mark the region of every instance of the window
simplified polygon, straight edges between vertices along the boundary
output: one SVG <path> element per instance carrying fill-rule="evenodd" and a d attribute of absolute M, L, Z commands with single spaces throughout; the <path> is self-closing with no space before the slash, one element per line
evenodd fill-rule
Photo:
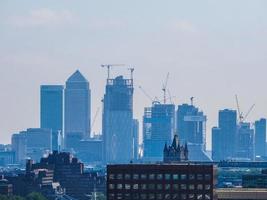
<path fill-rule="evenodd" d="M 131 179 L 131 175 L 129 174 L 125 174 L 125 180 L 130 180 Z"/>
<path fill-rule="evenodd" d="M 124 179 L 123 178 L 122 174 L 117 174 L 117 179 L 122 180 L 120 179 Z"/>
<path fill-rule="evenodd" d="M 203 180 L 203 175 L 201 174 L 197 174 L 197 180 Z"/>
<path fill-rule="evenodd" d="M 192 184 L 189 185 L 189 190 L 194 190 L 195 188 L 196 187 Z"/>
<path fill-rule="evenodd" d="M 109 189 L 115 189 L 115 188 L 114 184 L 109 184 Z"/>
<path fill-rule="evenodd" d="M 189 199 L 194 199 L 194 194 L 190 194 L 188 195 Z"/>
<path fill-rule="evenodd" d="M 210 194 L 205 194 L 205 199 L 207 200 L 211 199 L 211 198 Z"/>
<path fill-rule="evenodd" d="M 156 196 L 157 200 L 159 200 L 163 199 L 163 195 L 161 194 L 156 194 Z"/>
<path fill-rule="evenodd" d="M 181 190 L 186 190 L 187 188 L 186 184 L 181 184 Z"/>
<path fill-rule="evenodd" d="M 117 195 L 117 199 L 122 200 L 123 198 L 122 197 L 122 193 L 118 193 Z"/>
<path fill-rule="evenodd" d="M 151 200 L 155 199 L 155 194 L 149 194 L 149 200 Z"/>
<path fill-rule="evenodd" d="M 181 198 L 182 200 L 186 200 L 187 199 L 186 194 L 181 194 Z"/>
<path fill-rule="evenodd" d="M 155 190 L 155 184 L 148 184 L 148 189 L 151 190 Z"/>
<path fill-rule="evenodd" d="M 170 184 L 165 184 L 165 190 L 169 190 L 170 188 Z"/>
<path fill-rule="evenodd" d="M 179 198 L 178 194 L 173 194 L 172 197 L 172 199 L 179 199 Z"/>
<path fill-rule="evenodd" d="M 114 180 L 115 178 L 114 174 L 110 174 L 109 177 L 110 180 Z"/>
<path fill-rule="evenodd" d="M 136 190 L 139 188 L 138 185 L 139 184 L 133 184 L 133 189 Z"/>
<path fill-rule="evenodd" d="M 161 174 L 157 174 L 157 180 L 162 180 L 163 179 L 163 175 Z"/>
<path fill-rule="evenodd" d="M 113 193 L 109 193 L 109 199 L 115 199 L 115 194 Z"/>
<path fill-rule="evenodd" d="M 148 199 L 146 197 L 148 196 L 145 194 L 141 194 L 140 197 L 141 195 L 141 199 Z"/>
<path fill-rule="evenodd" d="M 139 178 L 139 174 L 133 174 L 133 178 L 134 180 L 138 180 Z"/>
<path fill-rule="evenodd" d="M 123 196 L 125 196 L 125 200 L 131 200 L 131 195 L 128 193 L 127 193 Z"/>
<path fill-rule="evenodd" d="M 195 180 L 195 175 L 193 174 L 189 174 L 189 180 Z"/>
<path fill-rule="evenodd" d="M 186 180 L 187 179 L 187 175 L 185 174 L 181 174 L 181 180 Z"/>
<path fill-rule="evenodd" d="M 211 186 L 208 184 L 209 185 L 205 185 L 205 190 L 210 190 Z"/>
<path fill-rule="evenodd" d="M 163 199 L 171 199 L 171 195 L 169 194 L 165 194 L 165 198 Z"/>
<path fill-rule="evenodd" d="M 122 184 L 117 184 L 117 189 L 122 189 Z"/>
<path fill-rule="evenodd" d="M 155 178 L 155 174 L 149 174 L 149 180 L 154 180 Z"/>
<path fill-rule="evenodd" d="M 139 199 L 139 194 L 138 193 L 134 193 L 132 194 L 133 198 L 134 199 Z"/>
<path fill-rule="evenodd" d="M 179 188 L 178 184 L 173 184 L 173 189 L 175 190 L 179 190 Z"/>
<path fill-rule="evenodd" d="M 125 184 L 125 188 L 126 190 L 130 190 L 131 189 L 131 185 L 129 184 Z"/>
<path fill-rule="evenodd" d="M 147 185 L 145 184 L 141 184 L 141 188 L 142 190 L 146 190 L 147 189 Z"/>
<path fill-rule="evenodd" d="M 162 184 L 157 184 L 157 188 L 158 190 L 162 190 Z"/>
<path fill-rule="evenodd" d="M 197 190 L 203 190 L 203 185 L 202 184 L 198 184 L 197 186 Z"/>
<path fill-rule="evenodd" d="M 197 194 L 197 198 L 198 200 L 202 200 L 203 199 L 203 195 L 201 194 Z"/>
<path fill-rule="evenodd" d="M 165 174 L 165 180 L 170 180 L 171 179 L 171 175 L 169 174 Z"/>
<path fill-rule="evenodd" d="M 178 180 L 179 179 L 179 175 L 177 174 L 173 174 L 173 180 Z"/>
<path fill-rule="evenodd" d="M 209 174 L 205 174 L 205 180 L 210 181 L 211 179 L 211 175 Z"/>
<path fill-rule="evenodd" d="M 141 174 L 141 178 L 142 180 L 146 180 L 147 179 L 147 175 L 145 174 Z"/>

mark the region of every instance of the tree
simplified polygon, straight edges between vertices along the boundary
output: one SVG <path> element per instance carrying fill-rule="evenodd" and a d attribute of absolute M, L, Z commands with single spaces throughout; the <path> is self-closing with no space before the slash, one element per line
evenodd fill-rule
<path fill-rule="evenodd" d="M 42 194 L 34 192 L 33 192 L 29 194 L 28 194 L 25 199 L 26 200 L 47 200 Z"/>

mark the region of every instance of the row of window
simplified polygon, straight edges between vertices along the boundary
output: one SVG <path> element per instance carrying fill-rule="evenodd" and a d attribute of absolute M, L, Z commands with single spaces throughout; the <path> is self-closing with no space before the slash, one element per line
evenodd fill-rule
<path fill-rule="evenodd" d="M 164 180 L 203 180 L 210 181 L 211 179 L 211 174 L 110 174 L 109 177 L 110 180 L 123 180 L 121 179 L 128 180 Z"/>
<path fill-rule="evenodd" d="M 115 195 L 114 193 L 110 193 L 108 197 L 109 197 L 109 200 L 130 200 L 134 199 L 135 200 L 139 199 L 144 200 L 160 200 L 179 199 L 185 200 L 188 199 L 209 200 L 212 199 L 212 195 L 210 194 L 152 194 L 154 193 L 148 194 L 140 194 L 136 193 L 131 195 L 132 194 L 127 193 L 123 195 L 122 193 L 118 193 Z"/>
<path fill-rule="evenodd" d="M 200 190 L 209 190 L 211 189 L 211 185 L 209 184 L 195 184 L 197 185 L 191 184 L 163 184 L 165 185 L 161 184 L 122 184 L 118 183 L 120 184 L 109 184 L 109 189 L 112 190 L 116 189 L 121 190 L 123 189 L 128 190 L 132 190 L 130 189 L 136 190 L 140 189 L 141 190 L 171 190 L 169 189 L 178 190 Z"/>

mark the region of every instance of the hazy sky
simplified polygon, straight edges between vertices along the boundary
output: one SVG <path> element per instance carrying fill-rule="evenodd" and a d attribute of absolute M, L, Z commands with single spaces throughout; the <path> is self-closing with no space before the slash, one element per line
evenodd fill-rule
<path fill-rule="evenodd" d="M 132 1 L 122 0 L 105 1 L 99 0 L 49 0 L 43 1 L 29 0 L 0 0 L 0 139 L 0 143 L 9 143 L 11 134 L 30 127 L 39 127 L 39 90 L 40 84 L 64 84 L 65 80 L 78 68 L 90 82 L 92 93 L 92 117 L 100 106 L 104 91 L 106 71 L 99 66 L 105 63 L 124 63 L 135 67 L 134 82 L 135 82 L 134 109 L 135 117 L 142 121 L 143 107 L 151 104 L 150 100 L 138 89 L 139 84 L 152 96 L 162 97 L 161 88 L 167 73 L 170 72 L 169 88 L 176 104 L 188 102 L 191 95 L 196 97 L 195 103 L 208 115 L 207 133 L 210 137 L 210 127 L 217 125 L 218 110 L 224 108 L 236 108 L 234 94 L 239 94 L 241 107 L 244 112 L 255 102 L 256 106 L 248 119 L 252 121 L 261 117 L 267 117 L 266 105 L 267 101 L 267 4 L 267 0 L 231 0 L 211 1 L 170 0 L 166 1 L 154 0 L 136 0 Z M 101 131 L 101 113 L 92 130 Z M 121 73 L 128 75 L 128 71 L 122 67 L 113 70 L 113 75 Z"/>

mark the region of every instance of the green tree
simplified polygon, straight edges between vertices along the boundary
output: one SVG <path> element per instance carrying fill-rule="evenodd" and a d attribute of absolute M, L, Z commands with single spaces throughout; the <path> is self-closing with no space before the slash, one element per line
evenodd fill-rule
<path fill-rule="evenodd" d="M 31 193 L 27 195 L 25 200 L 47 200 L 42 194 L 34 192 Z"/>

